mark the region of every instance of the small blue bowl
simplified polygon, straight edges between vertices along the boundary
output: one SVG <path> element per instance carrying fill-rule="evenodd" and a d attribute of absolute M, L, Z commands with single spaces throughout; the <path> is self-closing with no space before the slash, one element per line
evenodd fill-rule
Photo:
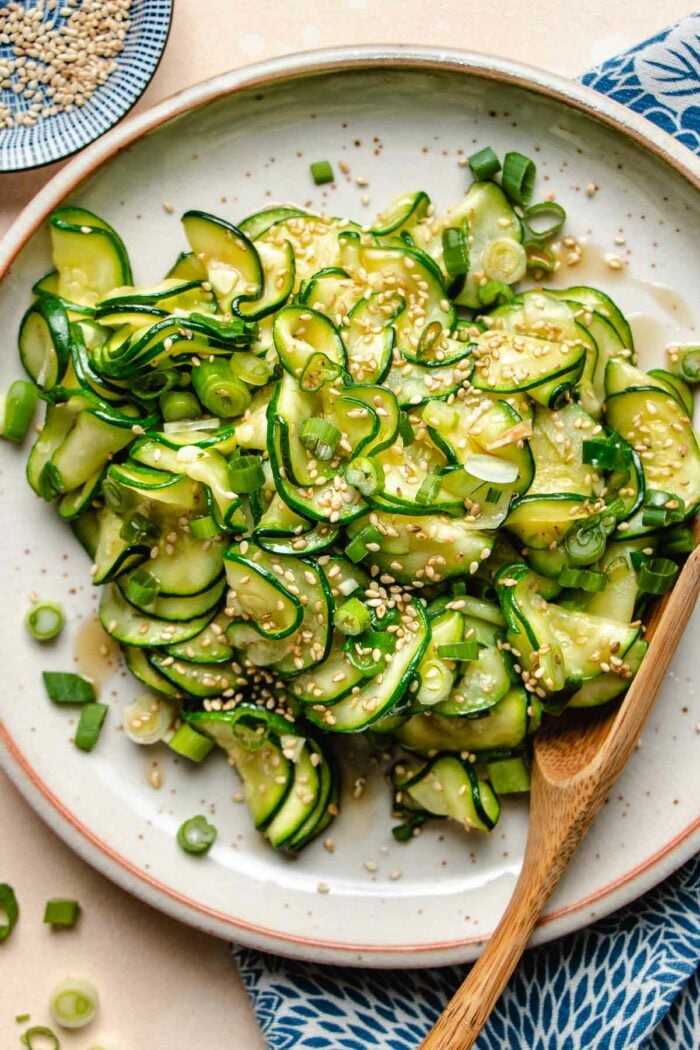
<path fill-rule="evenodd" d="M 37 120 L 33 126 L 17 125 L 0 129 L 0 173 L 30 169 L 62 159 L 80 150 L 117 123 L 136 103 L 156 71 L 168 38 L 172 16 L 173 0 L 133 0 L 129 13 L 130 25 L 124 41 L 124 48 L 116 59 L 117 67 L 105 82 L 97 88 L 84 106 Z M 14 115 L 29 109 L 30 103 L 10 89 L 1 89 L 0 103 L 9 108 Z M 0 60 L 12 57 L 11 45 L 0 45 Z M 67 20 L 59 15 L 54 24 L 57 28 Z"/>

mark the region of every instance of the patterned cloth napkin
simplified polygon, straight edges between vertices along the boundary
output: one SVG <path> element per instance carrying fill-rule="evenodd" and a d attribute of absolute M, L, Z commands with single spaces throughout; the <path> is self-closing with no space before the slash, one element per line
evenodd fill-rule
<path fill-rule="evenodd" d="M 477 1050 L 696 1050 L 700 1041 L 700 856 L 641 899 L 588 929 L 527 952 L 476 1044 Z M 236 959 L 270 1050 L 371 1050 L 415 1050 L 468 970 L 459 966 L 414 971 L 360 971 L 293 962 L 248 949 L 233 948 Z M 698 12 L 626 53 L 609 60 L 582 77 L 583 83 L 633 109 L 700 154 L 700 16 Z"/>

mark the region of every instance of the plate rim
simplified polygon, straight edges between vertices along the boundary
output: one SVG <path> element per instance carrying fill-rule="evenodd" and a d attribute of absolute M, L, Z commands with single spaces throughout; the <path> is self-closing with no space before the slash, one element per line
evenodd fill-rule
<path fill-rule="evenodd" d="M 512 85 L 571 106 L 615 130 L 669 165 L 696 189 L 700 191 L 700 158 L 636 113 L 581 84 L 521 63 L 456 49 L 407 45 L 362 45 L 298 53 L 229 71 L 181 90 L 139 114 L 117 124 L 68 162 L 17 216 L 0 243 L 0 281 L 5 277 L 15 258 L 55 206 L 105 162 L 133 142 L 177 116 L 238 91 L 325 73 L 388 68 L 461 73 Z M 321 962 L 403 967 L 441 965 L 475 958 L 487 936 L 415 945 L 356 945 L 270 930 L 217 911 L 184 895 L 132 864 L 100 839 L 96 833 L 77 820 L 28 763 L 0 719 L 0 745 L 6 773 L 35 811 L 74 851 L 117 885 L 171 916 L 210 933 L 279 954 Z M 596 920 L 643 894 L 700 849 L 700 817 L 644 862 L 589 896 L 543 916 L 532 941 L 539 944 L 589 925 L 585 911 L 596 903 Z"/>

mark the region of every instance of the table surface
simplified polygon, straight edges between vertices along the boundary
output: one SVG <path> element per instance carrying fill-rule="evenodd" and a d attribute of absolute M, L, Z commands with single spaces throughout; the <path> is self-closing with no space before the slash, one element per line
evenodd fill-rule
<path fill-rule="evenodd" d="M 48 1023 L 47 999 L 54 984 L 67 975 L 93 979 L 102 993 L 99 1019 L 83 1033 L 62 1033 L 62 1046 L 68 1050 L 86 1050 L 98 1043 L 106 1050 L 187 1050 L 200 1046 L 259 1050 L 264 1044 L 226 945 L 155 912 L 105 880 L 75 855 L 35 816 L 8 781 L 0 773 L 0 827 L 3 831 L 0 880 L 14 886 L 21 905 L 21 919 L 11 939 L 2 946 L 0 992 L 0 1047 L 17 1047 L 23 1027 L 14 1016 L 29 1013 L 33 1024 Z M 599 61 L 631 46 L 694 9 L 689 0 L 617 0 L 583 0 L 573 24 L 566 1 L 482 0 L 466 8 L 462 0 L 432 0 L 428 19 L 424 0 L 327 0 L 310 8 L 305 0 L 269 0 L 263 5 L 231 5 L 230 0 L 177 0 L 170 39 L 158 72 L 136 109 L 143 109 L 191 83 L 255 61 L 302 50 L 339 45 L 396 42 L 459 47 L 523 61 L 572 78 Z M 59 166 L 55 165 L 24 174 L 0 175 L 0 234 Z M 57 933 L 42 924 L 44 901 L 54 896 L 79 898 L 84 911 L 76 929 Z"/>

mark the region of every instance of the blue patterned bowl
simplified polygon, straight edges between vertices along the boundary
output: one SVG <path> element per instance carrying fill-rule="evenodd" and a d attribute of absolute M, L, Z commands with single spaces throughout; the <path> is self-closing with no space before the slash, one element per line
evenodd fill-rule
<path fill-rule="evenodd" d="M 24 170 L 53 162 L 77 152 L 116 124 L 136 103 L 155 73 L 167 41 L 172 17 L 173 0 L 133 0 L 129 13 L 130 25 L 124 41 L 124 48 L 116 59 L 116 68 L 107 81 L 96 89 L 84 106 L 39 119 L 33 126 L 19 125 L 0 129 L 0 172 Z M 0 108 L 7 107 L 14 117 L 29 110 L 30 103 L 10 88 L 0 89 Z M 46 13 L 57 28 L 66 22 L 66 16 Z M 11 46 L 0 44 L 0 60 L 12 57 Z"/>

